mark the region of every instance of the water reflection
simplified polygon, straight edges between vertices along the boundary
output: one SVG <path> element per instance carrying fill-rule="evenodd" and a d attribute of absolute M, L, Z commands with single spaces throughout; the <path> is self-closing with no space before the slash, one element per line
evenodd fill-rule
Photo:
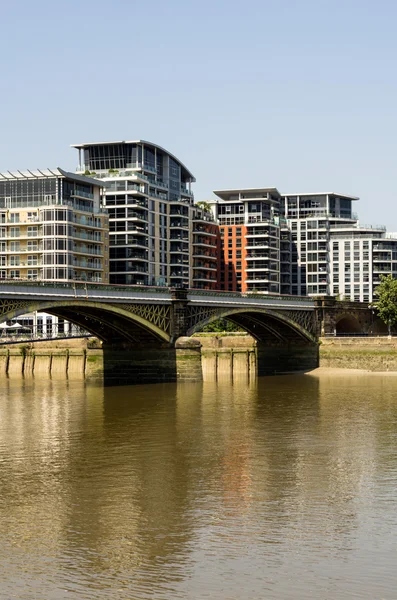
<path fill-rule="evenodd" d="M 394 575 L 396 519 L 394 500 L 397 478 L 395 443 L 397 435 L 397 378 L 376 376 L 291 376 L 207 383 L 106 388 L 88 386 L 81 382 L 2 380 L 0 398 L 0 591 L 4 597 L 39 598 L 67 598 L 73 593 L 79 598 L 302 598 L 393 597 L 396 580 Z"/>

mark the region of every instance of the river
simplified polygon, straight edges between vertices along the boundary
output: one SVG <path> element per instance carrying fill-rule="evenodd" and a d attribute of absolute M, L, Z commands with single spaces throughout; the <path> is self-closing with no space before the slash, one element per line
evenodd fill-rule
<path fill-rule="evenodd" d="M 0 599 L 141 599 L 298 600 L 395 599 L 397 586 L 397 377 L 348 373 L 342 374 L 321 373 L 263 378 L 250 383 L 246 381 L 106 388 L 77 381 L 18 379 L 2 379 L 0 383 Z"/>

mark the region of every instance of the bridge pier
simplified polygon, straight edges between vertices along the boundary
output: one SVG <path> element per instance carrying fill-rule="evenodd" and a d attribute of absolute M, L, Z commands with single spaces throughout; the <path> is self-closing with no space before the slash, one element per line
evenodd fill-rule
<path fill-rule="evenodd" d="M 319 366 L 319 348 L 317 344 L 306 344 L 290 343 L 281 345 L 257 342 L 257 371 L 259 376 L 271 375 L 281 373 L 313 370 Z"/>
<path fill-rule="evenodd" d="M 111 346 L 103 345 L 103 376 L 105 385 L 118 385 L 147 384 L 183 381 L 196 382 L 202 381 L 201 350 L 201 343 L 197 340 L 183 337 L 177 339 L 173 346 L 128 348 L 121 349 Z"/>
<path fill-rule="evenodd" d="M 176 340 L 175 346 L 177 375 L 177 381 L 182 382 L 199 382 L 203 380 L 202 367 L 201 344 L 197 339 L 186 337 L 181 337 Z"/>

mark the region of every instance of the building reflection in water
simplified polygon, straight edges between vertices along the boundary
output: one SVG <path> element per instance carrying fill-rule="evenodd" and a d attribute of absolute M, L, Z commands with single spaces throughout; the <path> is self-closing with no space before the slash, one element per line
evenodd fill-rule
<path fill-rule="evenodd" d="M 266 590 L 284 597 L 308 597 L 308 590 L 327 584 L 330 565 L 340 574 L 352 555 L 363 558 L 369 532 L 375 537 L 380 530 L 386 548 L 391 541 L 390 533 L 377 516 L 386 511 L 389 531 L 396 518 L 388 512 L 397 468 L 393 449 L 397 430 L 397 379 L 376 377 L 336 377 L 305 375 L 189 384 L 105 388 L 86 385 L 82 382 L 3 380 L 0 395 L 0 560 L 9 574 L 10 587 L 0 590 L 11 597 L 29 584 L 39 597 L 49 595 L 53 581 L 82 598 L 103 598 L 124 592 L 134 597 L 197 597 L 205 589 L 216 597 L 254 597 Z M 370 512 L 377 502 L 377 513 Z"/>

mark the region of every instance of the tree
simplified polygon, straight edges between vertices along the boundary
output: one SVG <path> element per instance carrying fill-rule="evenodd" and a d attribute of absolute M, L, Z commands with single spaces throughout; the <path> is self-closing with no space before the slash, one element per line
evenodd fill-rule
<path fill-rule="evenodd" d="M 203 210 L 207 212 L 211 212 L 211 208 L 209 203 L 205 201 L 200 201 L 196 203 L 196 207 L 197 206 Z"/>
<path fill-rule="evenodd" d="M 240 332 L 244 331 L 242 328 L 235 324 L 230 321 L 223 319 L 219 319 L 214 321 L 203 327 L 202 332 L 215 332 L 219 333 L 226 332 Z"/>
<path fill-rule="evenodd" d="M 397 280 L 393 278 L 391 274 L 387 276 L 381 276 L 381 282 L 373 294 L 379 299 L 371 304 L 376 308 L 379 317 L 388 327 L 389 336 L 391 333 L 391 327 L 397 323 Z"/>

